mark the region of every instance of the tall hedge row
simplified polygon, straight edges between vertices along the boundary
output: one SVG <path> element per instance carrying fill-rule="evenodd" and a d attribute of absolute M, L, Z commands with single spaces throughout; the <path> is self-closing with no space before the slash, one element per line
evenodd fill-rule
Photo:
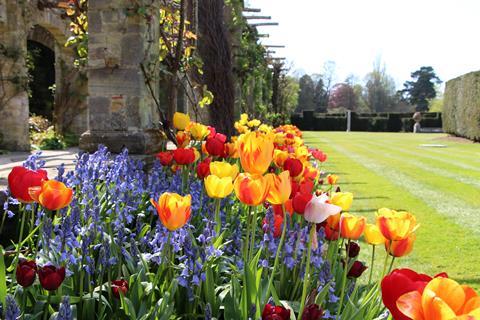
<path fill-rule="evenodd" d="M 412 132 L 414 124 L 413 113 L 356 113 L 352 112 L 351 117 L 351 131 L 386 132 Z M 345 113 L 315 113 L 312 111 L 304 111 L 303 114 L 294 114 L 291 118 L 291 122 L 302 130 L 319 131 L 345 131 L 347 128 L 347 117 Z M 422 113 L 421 127 L 426 128 L 442 128 L 442 113 Z"/>
<path fill-rule="evenodd" d="M 444 117 L 443 126 L 444 131 L 450 133 L 477 141 L 480 141 L 480 71 L 472 72 L 448 81 L 445 86 L 443 117 Z"/>

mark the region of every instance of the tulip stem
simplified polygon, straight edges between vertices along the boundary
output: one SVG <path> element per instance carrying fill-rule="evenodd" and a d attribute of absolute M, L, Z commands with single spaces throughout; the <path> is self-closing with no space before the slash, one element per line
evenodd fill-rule
<path fill-rule="evenodd" d="M 348 249 L 346 252 L 346 259 L 344 267 L 344 270 L 342 278 L 341 293 L 339 301 L 339 305 L 337 314 L 336 319 L 340 319 L 341 312 L 342 310 L 343 302 L 345 294 L 345 290 L 347 279 L 347 275 L 349 271 L 350 266 L 349 265 L 349 258 Z M 347 243 L 347 248 L 351 247 L 350 246 L 350 238 Z M 342 247 L 343 245 L 343 240 L 342 242 Z"/>
<path fill-rule="evenodd" d="M 280 254 L 284 242 L 286 231 L 287 222 L 286 213 L 284 209 L 283 214 L 284 218 L 283 223 L 283 227 L 281 236 L 280 241 L 278 245 L 275 257 L 273 268 L 268 282 L 265 299 L 264 304 L 264 305 L 267 303 L 270 296 L 270 292 L 273 281 L 273 280 L 277 267 Z"/>
<path fill-rule="evenodd" d="M 221 199 L 215 199 L 215 223 L 216 221 L 215 229 L 216 237 L 217 239 L 220 235 L 221 229 L 221 224 L 220 209 Z"/>
<path fill-rule="evenodd" d="M 388 274 L 390 273 L 393 267 L 395 259 L 395 256 L 393 256 L 389 267 Z"/>
<path fill-rule="evenodd" d="M 299 320 L 301 320 L 303 315 L 303 311 L 305 306 L 305 302 L 308 288 L 310 287 L 310 283 L 311 279 L 310 275 L 311 253 L 312 242 L 313 242 L 316 229 L 316 225 L 312 224 L 310 231 L 307 253 L 306 271 L 305 272 L 303 284 L 302 294 L 300 303 L 299 316 Z"/>
<path fill-rule="evenodd" d="M 372 284 L 371 283 L 372 276 L 373 272 L 373 268 L 375 259 L 375 245 L 372 245 L 372 255 L 370 267 L 370 272 L 369 276 L 368 285 Z"/>
<path fill-rule="evenodd" d="M 0 235 L 2 234 L 4 225 L 6 218 L 7 214 L 6 211 L 4 211 L 1 224 L 0 227 Z"/>
<path fill-rule="evenodd" d="M 254 250 L 255 240 L 256 231 L 257 223 L 257 208 L 254 208 L 253 211 L 253 220 L 251 225 L 252 227 L 251 232 L 249 249 L 248 260 L 250 261 L 252 258 L 252 254 Z"/>

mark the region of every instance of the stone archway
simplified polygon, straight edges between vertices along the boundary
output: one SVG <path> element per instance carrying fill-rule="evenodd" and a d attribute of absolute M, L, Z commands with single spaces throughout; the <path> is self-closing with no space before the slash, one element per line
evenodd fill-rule
<path fill-rule="evenodd" d="M 55 88 L 53 122 L 57 131 L 61 133 L 72 133 L 78 136 L 87 129 L 87 107 L 86 100 L 88 89 L 86 74 L 73 67 L 74 53 L 72 49 L 64 46 L 69 34 L 69 23 L 58 15 L 49 10 L 39 10 L 34 2 L 29 5 L 20 6 L 16 0 L 0 0 L 0 119 L 7 119 L 1 121 L 0 130 L 0 148 L 12 150 L 30 150 L 28 127 L 29 107 L 27 94 L 28 82 L 26 63 L 27 45 L 28 40 L 34 41 L 52 50 L 55 54 Z"/>

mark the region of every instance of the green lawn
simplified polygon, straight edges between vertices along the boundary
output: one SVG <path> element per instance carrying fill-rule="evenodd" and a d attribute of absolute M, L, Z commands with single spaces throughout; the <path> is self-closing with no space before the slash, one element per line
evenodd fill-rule
<path fill-rule="evenodd" d="M 396 266 L 406 266 L 432 275 L 444 271 L 452 278 L 480 289 L 480 145 L 446 138 L 445 134 L 436 134 L 333 132 L 305 132 L 304 137 L 308 145 L 318 147 L 329 155 L 325 170 L 339 175 L 342 191 L 354 192 L 354 201 L 351 211 L 365 216 L 373 223 L 376 209 L 383 207 L 406 210 L 415 214 L 420 225 L 413 253 L 396 261 Z M 370 258 L 369 250 L 363 250 L 361 259 L 368 262 Z M 445 148 L 425 147 L 421 144 L 443 144 Z M 376 264 L 382 264 L 383 250 Z"/>

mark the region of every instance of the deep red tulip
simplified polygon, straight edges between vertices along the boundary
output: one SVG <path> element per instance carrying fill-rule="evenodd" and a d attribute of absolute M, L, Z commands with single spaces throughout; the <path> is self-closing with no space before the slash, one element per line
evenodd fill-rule
<path fill-rule="evenodd" d="M 11 195 L 18 200 L 25 203 L 30 203 L 34 201 L 31 197 L 29 193 L 29 188 L 33 187 L 37 187 L 41 186 L 43 180 L 48 180 L 47 173 L 45 170 L 32 170 L 25 168 L 21 166 L 15 166 L 11 171 L 8 176 L 8 184 Z"/>
<path fill-rule="evenodd" d="M 290 173 L 291 178 L 296 177 L 299 175 L 303 172 L 303 165 L 301 161 L 297 159 L 293 158 L 288 158 L 284 163 L 284 170 L 288 170 Z"/>
<path fill-rule="evenodd" d="M 359 261 L 355 261 L 351 267 L 347 275 L 350 278 L 356 278 L 360 277 L 363 273 L 368 267 L 363 264 L 363 263 Z"/>
<path fill-rule="evenodd" d="M 263 310 L 262 315 L 262 320 L 289 320 L 290 318 L 290 310 L 289 310 L 282 306 L 274 306 L 270 304 L 266 304 Z"/>
<path fill-rule="evenodd" d="M 225 145 L 227 139 L 226 136 L 220 133 L 216 133 L 216 134 L 206 139 L 206 149 L 209 154 L 213 156 L 214 156 L 224 157 Z"/>
<path fill-rule="evenodd" d="M 307 306 L 306 306 L 303 312 L 301 319 L 304 320 L 318 320 L 322 319 L 323 314 L 323 310 L 316 304 L 311 304 Z"/>
<path fill-rule="evenodd" d="M 211 158 L 206 158 L 201 162 L 199 163 L 196 169 L 197 174 L 198 178 L 203 179 L 207 176 L 210 175 L 210 166 Z"/>
<path fill-rule="evenodd" d="M 128 291 L 129 287 L 128 283 L 126 280 L 123 279 L 117 280 L 112 281 L 112 291 L 115 298 L 120 299 L 120 292 L 125 296 Z"/>
<path fill-rule="evenodd" d="M 16 275 L 17 283 L 21 285 L 23 287 L 28 287 L 32 285 L 35 280 L 36 276 L 37 266 L 34 260 L 21 260 L 18 264 L 16 270 Z"/>
<path fill-rule="evenodd" d="M 410 269 L 395 269 L 388 275 L 384 277 L 381 283 L 382 299 L 385 306 L 390 312 L 395 320 L 409 320 L 411 319 L 398 310 L 396 303 L 397 299 L 404 294 L 413 291 L 418 291 L 421 295 L 425 287 L 431 279 L 433 278 L 425 274 L 420 274 Z M 442 273 L 435 276 L 436 277 L 448 277 L 446 273 Z"/>
<path fill-rule="evenodd" d="M 65 267 L 57 267 L 50 265 L 40 267 L 37 272 L 38 274 L 40 283 L 43 288 L 49 291 L 53 291 L 59 288 L 65 278 Z"/>
<path fill-rule="evenodd" d="M 173 152 L 169 151 L 164 151 L 166 152 L 160 152 L 156 154 L 156 157 L 160 162 L 162 166 L 169 166 L 172 164 L 173 158 Z"/>
<path fill-rule="evenodd" d="M 193 149 L 191 148 L 178 148 L 173 151 L 173 157 L 175 161 L 178 165 L 185 165 L 193 163 L 195 160 L 195 154 Z"/>
<path fill-rule="evenodd" d="M 360 251 L 360 246 L 355 242 L 349 242 L 349 243 L 345 245 L 346 249 L 346 253 L 347 252 L 349 257 L 352 258 L 353 258 L 357 257 Z"/>

